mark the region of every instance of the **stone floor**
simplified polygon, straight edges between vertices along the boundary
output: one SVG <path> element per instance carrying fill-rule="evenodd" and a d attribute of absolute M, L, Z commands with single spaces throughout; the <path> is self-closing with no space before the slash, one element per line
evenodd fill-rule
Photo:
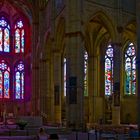
<path fill-rule="evenodd" d="M 59 137 L 59 140 L 129 140 L 127 139 L 131 140 L 133 139 L 132 138 L 130 139 L 128 134 L 118 133 L 105 132 L 101 132 L 93 130 L 88 132 L 73 131 L 69 131 L 62 127 L 53 127 L 43 126 L 48 134 L 55 133 L 57 133 Z M 36 137 L 38 133 L 39 129 L 40 128 L 28 128 L 24 130 L 20 130 L 14 125 L 6 125 L 8 126 L 3 125 L 3 127 L 1 124 L 0 129 L 0 140 L 36 140 Z M 136 138 L 136 136 L 133 140 L 138 139 L 136 140 L 140 140 L 140 138 Z"/>

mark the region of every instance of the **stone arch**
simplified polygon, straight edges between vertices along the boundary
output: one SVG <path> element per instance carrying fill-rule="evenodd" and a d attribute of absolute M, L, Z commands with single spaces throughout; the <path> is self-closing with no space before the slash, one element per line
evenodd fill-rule
<path fill-rule="evenodd" d="M 57 47 L 53 49 L 58 50 L 62 53 L 63 53 L 64 49 L 64 44 L 65 30 L 65 19 L 62 17 L 61 17 L 58 22 L 56 30 L 55 39 L 56 44 L 55 47 Z"/>
<path fill-rule="evenodd" d="M 129 41 L 134 42 L 132 43 L 136 44 L 136 21 L 134 20 L 132 20 L 126 24 L 123 31 L 123 42 L 122 42 L 125 47 L 125 44 Z"/>
<path fill-rule="evenodd" d="M 103 94 L 104 92 L 104 70 L 103 72 L 104 66 L 104 56 L 102 55 L 104 51 L 106 46 L 112 41 L 116 39 L 117 33 L 115 26 L 115 25 L 113 22 L 113 18 L 109 16 L 104 12 L 102 11 L 98 11 L 91 17 L 85 26 L 85 42 L 87 49 L 89 53 L 89 66 L 91 70 L 90 70 L 88 74 L 90 75 L 88 76 L 89 80 L 88 86 L 89 92 L 89 96 L 98 96 L 99 100 L 97 99 L 93 99 L 97 101 L 96 102 L 100 101 L 101 107 L 100 105 L 100 109 L 98 108 L 100 111 L 100 117 L 102 118 L 104 117 L 103 113 L 104 114 L 103 110 L 105 102 L 103 98 L 101 98 L 105 95 Z M 89 107 L 90 113 L 91 111 L 93 114 L 89 118 L 89 122 L 92 122 L 93 120 L 97 122 L 99 120 L 99 116 L 98 116 L 92 112 L 93 109 L 92 106 L 94 106 L 94 101 L 91 99 L 89 99 L 90 106 Z M 92 90 L 92 94 L 91 92 Z"/>
<path fill-rule="evenodd" d="M 31 23 L 34 17 L 35 18 L 36 17 L 35 13 L 37 13 L 33 10 L 33 6 L 32 3 L 26 1 L 22 1 L 16 0 L 14 1 L 10 0 L 6 1 L 8 2 L 12 5 L 12 6 L 16 8 L 16 9 L 20 14 L 21 10 L 29 20 L 30 22 Z M 5 1 L 4 1 L 5 4 L 7 2 Z M 9 9 L 10 11 L 10 6 Z M 10 12 L 12 12 L 11 10 Z"/>
<path fill-rule="evenodd" d="M 44 40 L 44 44 L 42 52 L 43 54 L 42 53 L 42 58 L 46 60 L 49 59 L 50 59 L 51 55 L 51 47 L 52 41 L 50 31 L 49 31 L 47 32 L 46 32 Z"/>
<path fill-rule="evenodd" d="M 113 20 L 105 13 L 101 11 L 98 11 L 98 12 L 94 14 L 85 27 L 85 42 L 86 42 L 88 46 L 87 45 L 87 50 L 91 50 L 88 52 L 92 52 L 92 56 L 94 51 L 95 54 L 96 52 L 97 54 L 98 47 L 103 40 L 109 41 L 114 40 L 115 40 L 116 36 L 116 32 L 117 32 L 113 23 Z"/>

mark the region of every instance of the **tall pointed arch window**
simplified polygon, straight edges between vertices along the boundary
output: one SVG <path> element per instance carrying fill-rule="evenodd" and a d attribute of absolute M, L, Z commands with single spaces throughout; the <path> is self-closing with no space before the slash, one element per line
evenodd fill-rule
<path fill-rule="evenodd" d="M 85 51 L 84 56 L 84 95 L 87 96 L 88 96 L 88 90 L 87 85 L 88 79 L 87 75 L 88 77 L 87 73 L 88 69 L 88 55 L 87 51 Z"/>
<path fill-rule="evenodd" d="M 24 75 L 24 65 L 22 61 L 20 61 L 20 62 L 15 68 L 15 98 L 18 99 L 24 99 L 24 78 L 25 80 Z"/>
<path fill-rule="evenodd" d="M 24 53 L 25 45 L 25 34 L 23 22 L 21 20 L 17 22 L 15 26 L 15 53 Z"/>
<path fill-rule="evenodd" d="M 0 20 L 0 52 L 10 52 L 10 27 L 8 23 L 4 17 L 1 17 Z"/>
<path fill-rule="evenodd" d="M 64 69 L 64 96 L 66 96 L 66 58 L 64 58 L 64 63 L 63 61 L 64 67 L 63 65 Z"/>
<path fill-rule="evenodd" d="M 105 56 L 105 95 L 111 95 L 113 91 L 113 48 L 110 44 L 107 48 Z"/>
<path fill-rule="evenodd" d="M 7 2 L 3 3 L 2 8 L 0 11 L 0 109 L 2 108 L 2 104 L 4 103 L 11 103 L 18 100 L 22 100 L 23 101 L 19 103 L 23 103 L 27 101 L 27 100 L 30 101 L 31 97 L 31 81 L 32 69 L 28 69 L 31 64 L 31 56 L 32 52 L 31 45 L 31 25 L 28 17 L 21 8 L 21 10 L 12 5 L 11 2 L 5 1 Z M 10 7 L 10 12 L 6 12 L 9 11 L 8 7 Z M 10 110 L 13 108 L 14 110 L 13 106 Z"/>
<path fill-rule="evenodd" d="M 136 94 L 136 53 L 135 48 L 133 43 L 130 43 L 125 51 L 125 94 L 127 95 L 131 95 Z"/>
<path fill-rule="evenodd" d="M 6 99 L 10 98 L 10 68 L 9 67 L 3 59 L 0 63 L 0 98 L 8 98 Z"/>

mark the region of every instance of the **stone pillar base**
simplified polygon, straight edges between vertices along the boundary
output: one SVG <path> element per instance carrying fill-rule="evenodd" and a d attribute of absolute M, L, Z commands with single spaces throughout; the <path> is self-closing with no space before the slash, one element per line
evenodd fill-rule
<path fill-rule="evenodd" d="M 120 106 L 114 106 L 112 109 L 112 124 L 115 125 L 120 125 Z"/>

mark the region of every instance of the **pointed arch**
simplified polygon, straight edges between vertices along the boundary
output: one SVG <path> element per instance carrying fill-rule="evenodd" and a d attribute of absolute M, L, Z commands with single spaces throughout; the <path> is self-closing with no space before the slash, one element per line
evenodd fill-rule
<path fill-rule="evenodd" d="M 14 36 L 15 34 L 14 39 L 14 47 L 15 53 L 24 53 L 25 49 L 25 33 L 24 24 L 22 20 L 21 19 L 17 21 L 15 25 L 15 31 Z"/>
<path fill-rule="evenodd" d="M 115 40 L 117 32 L 115 28 L 115 26 L 113 22 L 113 18 L 109 17 L 107 14 L 102 11 L 99 11 L 95 13 L 89 20 L 85 27 L 85 44 L 88 44 L 87 49 L 88 50 L 90 50 L 91 55 L 97 55 L 97 53 L 99 50 L 100 43 L 104 40 L 107 40 L 107 42 L 113 40 Z"/>
<path fill-rule="evenodd" d="M 44 41 L 44 45 L 42 51 L 43 55 L 42 53 L 42 58 L 46 60 L 46 59 L 50 59 L 51 51 L 52 47 L 51 49 L 51 45 L 52 41 L 50 31 L 49 31 L 47 32 L 46 32 Z"/>
<path fill-rule="evenodd" d="M 9 99 L 10 97 L 10 68 L 6 61 L 3 59 L 0 61 L 0 98 L 2 98 Z"/>
<path fill-rule="evenodd" d="M 0 18 L 0 52 L 10 52 L 10 26 L 5 17 L 3 16 L 1 17 Z"/>
<path fill-rule="evenodd" d="M 90 20 L 90 22 L 94 21 L 98 23 L 99 24 L 100 24 L 109 32 L 110 36 L 110 39 L 111 37 L 113 41 L 114 40 L 116 36 L 116 32 L 117 32 L 115 28 L 114 29 L 113 17 L 111 20 L 111 16 L 110 18 L 106 13 L 102 11 L 99 11 L 95 13 Z"/>
<path fill-rule="evenodd" d="M 15 99 L 24 99 L 25 87 L 24 89 L 25 82 L 24 84 L 25 80 L 25 75 L 24 68 L 25 70 L 24 66 L 25 68 L 23 61 L 19 61 L 15 66 L 14 71 L 15 69 L 15 79 L 14 77 L 15 83 L 15 87 L 14 85 L 15 89 L 14 87 L 15 95 Z"/>
<path fill-rule="evenodd" d="M 128 22 L 125 26 L 123 32 L 123 44 L 124 44 L 128 41 L 126 40 L 130 40 L 135 43 L 136 43 L 136 21 L 134 20 L 132 20 Z"/>
<path fill-rule="evenodd" d="M 113 64 L 114 66 L 113 61 L 113 47 L 110 45 L 108 45 L 106 50 L 105 59 L 105 94 L 106 96 L 110 96 L 113 92 Z"/>
<path fill-rule="evenodd" d="M 88 96 L 88 53 L 85 49 L 84 54 L 84 95 L 87 96 Z"/>
<path fill-rule="evenodd" d="M 55 39 L 56 37 L 56 48 L 55 49 L 60 51 L 62 54 L 64 50 L 64 45 L 65 31 L 65 20 L 62 16 L 58 21 L 58 22 L 56 30 Z"/>
<path fill-rule="evenodd" d="M 124 50 L 124 91 L 125 95 L 135 95 L 136 93 L 136 50 L 134 44 L 130 42 L 128 42 L 128 43 Z"/>

